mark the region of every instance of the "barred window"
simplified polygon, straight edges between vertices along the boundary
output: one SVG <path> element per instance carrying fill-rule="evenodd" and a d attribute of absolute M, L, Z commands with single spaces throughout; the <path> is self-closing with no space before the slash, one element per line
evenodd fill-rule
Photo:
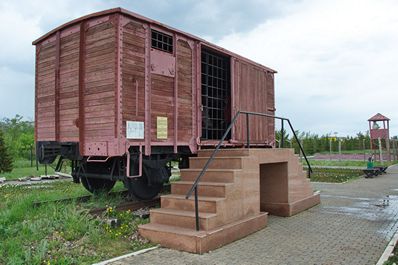
<path fill-rule="evenodd" d="M 172 53 L 173 51 L 173 39 L 171 35 L 168 35 L 161 32 L 155 30 L 151 30 L 151 34 L 152 44 L 151 43 L 152 48 L 158 49 L 167 52 Z"/>

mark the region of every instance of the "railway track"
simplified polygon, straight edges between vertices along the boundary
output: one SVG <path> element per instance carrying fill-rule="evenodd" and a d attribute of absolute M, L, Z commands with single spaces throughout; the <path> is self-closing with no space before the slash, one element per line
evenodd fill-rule
<path fill-rule="evenodd" d="M 152 208 L 160 205 L 160 196 L 158 196 L 153 199 L 144 201 L 140 200 L 125 201 L 116 206 L 115 205 L 115 209 L 119 211 L 128 211 L 126 210 L 135 211 L 145 208 Z M 95 198 L 95 195 L 87 195 L 83 196 L 64 198 L 53 200 L 41 201 L 37 201 L 33 202 L 33 207 L 39 207 L 51 203 L 67 203 L 71 202 L 82 203 L 87 202 L 93 198 Z M 101 207 L 97 208 L 89 209 L 89 213 L 94 216 L 98 216 L 102 214 L 102 213 L 106 211 L 107 207 Z M 114 192 L 108 194 L 109 197 L 113 197 L 124 196 L 127 200 L 129 195 L 127 189 L 122 191 Z M 165 185 L 163 189 L 163 194 L 170 192 L 170 185 Z"/>
<path fill-rule="evenodd" d="M 38 201 L 33 202 L 33 207 L 39 207 L 46 204 L 53 203 L 61 203 L 76 202 L 81 203 L 86 202 L 95 197 L 95 195 L 84 195 L 86 196 L 73 197 L 63 198 L 54 200 Z M 108 194 L 109 197 L 126 196 L 127 198 L 128 193 L 126 190 L 122 190 L 124 191 L 112 192 Z"/>
<path fill-rule="evenodd" d="M 129 210 L 133 212 L 144 208 L 151 208 L 156 207 L 160 205 L 160 197 L 156 197 L 156 198 L 150 200 L 142 201 L 134 201 L 124 202 L 116 206 L 115 209 L 119 211 L 125 211 Z M 107 210 L 106 206 L 101 208 L 95 208 L 90 210 L 89 212 L 91 215 L 98 216 L 100 215 Z M 145 215 L 141 217 L 146 217 L 146 215 Z"/>

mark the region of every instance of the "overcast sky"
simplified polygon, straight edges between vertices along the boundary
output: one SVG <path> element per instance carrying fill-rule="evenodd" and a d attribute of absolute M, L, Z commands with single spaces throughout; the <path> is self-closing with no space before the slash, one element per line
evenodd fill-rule
<path fill-rule="evenodd" d="M 199 1 L 180 0 L 166 1 L 157 0 L 103 1 L 75 1 L 59 0 L 15 1 L 1 0 L 0 6 L 0 117 L 10 117 L 20 114 L 29 119 L 34 118 L 34 49 L 31 42 L 50 30 L 75 18 L 97 11 L 119 6 L 204 38 L 253 60 L 277 70 L 275 90 L 277 114 L 290 118 L 297 129 L 322 134 L 337 132 L 339 136 L 353 135 L 360 131 L 366 131 L 368 118 L 379 112 L 391 119 L 391 135 L 398 135 L 398 86 L 398 1 L 393 0 L 353 1 L 317 1 L 313 0 L 289 1 L 248 0 L 242 1 L 203 0 Z"/>

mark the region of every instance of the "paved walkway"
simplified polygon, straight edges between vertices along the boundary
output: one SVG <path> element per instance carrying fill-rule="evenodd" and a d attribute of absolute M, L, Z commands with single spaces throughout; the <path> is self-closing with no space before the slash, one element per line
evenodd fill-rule
<path fill-rule="evenodd" d="M 322 204 L 295 216 L 288 218 L 270 216 L 268 226 L 263 230 L 209 253 L 202 255 L 191 254 L 163 248 L 157 249 L 138 256 L 128 258 L 113 263 L 113 265 L 136 264 L 230 264 L 352 264 L 364 265 L 376 263 L 390 240 L 398 228 L 398 167 L 389 172 L 394 172 L 371 179 L 364 178 L 344 184 L 313 183 L 314 188 L 321 191 Z M 389 194 L 389 206 L 382 206 L 385 196 Z"/>

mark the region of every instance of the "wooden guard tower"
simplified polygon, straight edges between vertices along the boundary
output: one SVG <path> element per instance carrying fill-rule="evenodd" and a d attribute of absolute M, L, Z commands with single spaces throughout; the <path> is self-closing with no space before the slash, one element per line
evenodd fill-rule
<path fill-rule="evenodd" d="M 390 140 L 389 131 L 389 123 L 390 119 L 379 113 L 377 113 L 377 114 L 368 119 L 369 124 L 370 140 L 370 144 L 371 150 L 377 149 L 377 146 L 381 145 L 383 148 L 383 139 L 385 144 L 386 145 L 384 145 L 387 151 L 387 159 L 390 159 L 390 149 L 389 138 Z M 377 144 L 375 144 L 375 141 L 377 141 Z"/>

